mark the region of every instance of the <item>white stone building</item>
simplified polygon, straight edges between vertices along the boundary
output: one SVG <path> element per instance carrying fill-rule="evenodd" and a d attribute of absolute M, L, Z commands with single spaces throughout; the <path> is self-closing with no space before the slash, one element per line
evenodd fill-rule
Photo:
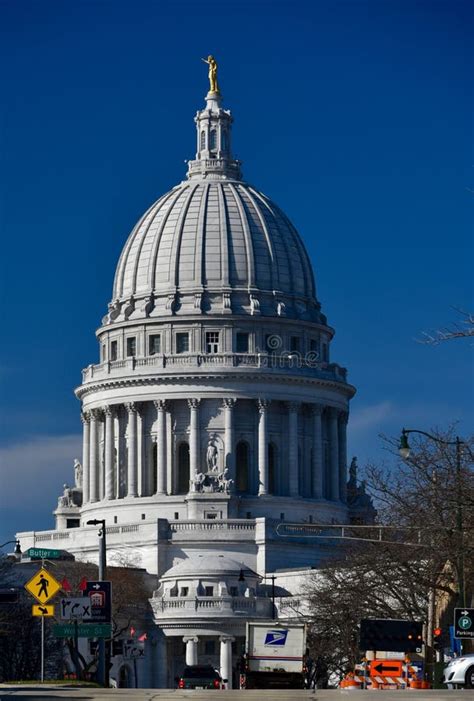
<path fill-rule="evenodd" d="M 330 349 L 333 333 L 317 299 L 313 272 L 303 241 L 288 218 L 267 196 L 242 180 L 240 162 L 231 157 L 231 113 L 222 108 L 220 93 L 207 93 L 205 108 L 196 114 L 197 154 L 188 165 L 187 179 L 158 199 L 140 219 L 125 244 L 116 271 L 112 300 L 97 332 L 100 361 L 87 367 L 76 393 L 82 404 L 83 440 L 82 466 L 76 466 L 76 489 L 66 488 L 55 512 L 57 530 L 19 534 L 23 549 L 35 545 L 65 548 L 80 559 L 97 560 L 97 530 L 86 521 L 106 518 L 109 560 L 116 555 L 157 574 L 161 584 L 152 601 L 154 620 L 149 638 L 151 661 L 142 685 L 169 686 L 184 663 L 183 639 L 188 662 L 213 660 L 229 679 L 245 634 L 245 619 L 273 615 L 264 576 L 281 568 L 313 567 L 325 553 L 307 540 L 281 537 L 275 530 L 280 522 L 347 523 L 346 431 L 350 399 L 356 390 L 347 382 L 346 370 L 332 361 Z"/>

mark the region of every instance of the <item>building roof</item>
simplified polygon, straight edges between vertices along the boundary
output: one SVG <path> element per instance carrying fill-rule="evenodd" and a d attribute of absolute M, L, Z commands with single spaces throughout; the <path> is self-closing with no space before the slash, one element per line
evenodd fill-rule
<path fill-rule="evenodd" d="M 161 580 L 174 579 L 197 576 L 201 577 L 207 575 L 212 577 L 225 575 L 238 576 L 242 570 L 245 577 L 258 578 L 256 573 L 241 563 L 222 554 L 208 553 L 196 554 L 181 561 L 165 572 L 160 578 Z"/>

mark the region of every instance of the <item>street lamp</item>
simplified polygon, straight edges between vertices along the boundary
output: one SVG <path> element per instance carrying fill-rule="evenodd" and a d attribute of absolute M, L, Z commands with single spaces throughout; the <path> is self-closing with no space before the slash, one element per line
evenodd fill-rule
<path fill-rule="evenodd" d="M 99 534 L 99 571 L 98 575 L 99 581 L 104 581 L 106 574 L 106 519 L 94 519 L 87 521 L 87 525 L 100 526 Z M 99 683 L 107 688 L 109 684 L 108 677 L 108 666 L 106 662 L 106 655 L 105 638 L 99 638 L 98 643 L 98 673 Z"/>
<path fill-rule="evenodd" d="M 462 446 L 467 447 L 466 441 L 461 440 L 457 435 L 454 441 L 448 441 L 432 435 L 424 431 L 415 429 L 407 429 L 403 428 L 402 433 L 400 438 L 399 451 L 400 456 L 405 460 L 409 458 L 411 453 L 411 449 L 408 442 L 408 435 L 414 433 L 422 435 L 434 442 L 441 445 L 455 446 L 456 452 L 456 526 L 459 536 L 459 547 L 460 551 L 457 558 L 458 564 L 458 576 L 459 602 L 460 606 L 465 607 L 464 558 L 463 527 L 462 493 L 461 488 L 461 464 Z"/>
<path fill-rule="evenodd" d="M 21 560 L 22 552 L 19 539 L 14 539 L 16 540 L 11 540 L 7 541 L 1 545 L 0 544 L 0 549 L 9 544 L 15 543 L 15 547 L 14 552 L 15 558 L 17 561 Z"/>

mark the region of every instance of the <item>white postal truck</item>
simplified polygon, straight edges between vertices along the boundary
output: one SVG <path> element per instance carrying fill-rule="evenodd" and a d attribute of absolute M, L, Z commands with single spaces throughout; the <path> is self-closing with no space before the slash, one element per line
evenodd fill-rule
<path fill-rule="evenodd" d="M 264 622 L 247 622 L 246 631 L 246 653 L 244 669 L 241 678 L 241 688 L 304 688 L 305 682 L 305 666 L 306 632 L 304 625 L 292 623 L 286 624 L 274 621 Z"/>

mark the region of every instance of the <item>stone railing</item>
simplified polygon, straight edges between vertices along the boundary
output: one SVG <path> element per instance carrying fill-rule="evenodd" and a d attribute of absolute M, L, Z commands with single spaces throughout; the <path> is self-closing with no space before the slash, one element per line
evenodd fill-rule
<path fill-rule="evenodd" d="M 184 353 L 168 355 L 163 354 L 144 357 L 132 357 L 124 360 L 108 361 L 101 364 L 90 365 L 82 371 L 84 383 L 114 375 L 123 376 L 125 371 L 137 375 L 154 373 L 159 370 L 160 374 L 175 374 L 178 369 L 182 372 L 194 372 L 198 369 L 240 370 L 245 371 L 249 369 L 260 369 L 264 371 L 309 375 L 313 377 L 347 383 L 347 370 L 334 363 L 325 363 L 306 358 L 302 355 L 293 354 L 277 355 L 265 353 L 220 353 L 212 354 Z"/>
<path fill-rule="evenodd" d="M 271 600 L 265 597 L 251 598 L 241 596 L 237 597 L 198 597 L 192 597 L 181 598 L 175 597 L 164 597 L 153 600 L 153 608 L 162 614 L 170 616 L 188 616 L 194 612 L 197 615 L 208 615 L 214 613 L 219 614 L 226 613 L 232 616 L 247 615 L 270 616 L 272 604 Z"/>
<path fill-rule="evenodd" d="M 218 519 L 198 519 L 200 520 L 195 520 L 176 522 L 170 521 L 169 528 L 172 533 L 187 531 L 199 531 L 203 530 L 208 531 L 224 530 L 231 531 L 255 531 L 255 521 L 250 519 L 216 520 Z"/>

